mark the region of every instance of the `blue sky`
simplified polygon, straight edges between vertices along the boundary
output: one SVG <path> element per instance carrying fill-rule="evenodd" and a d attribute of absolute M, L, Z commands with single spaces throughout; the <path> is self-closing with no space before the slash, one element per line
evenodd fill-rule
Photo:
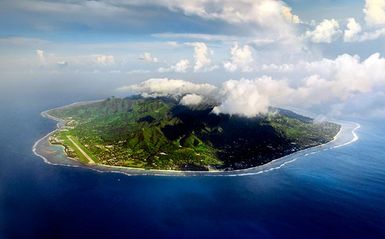
<path fill-rule="evenodd" d="M 198 1 L 174 0 L 102 0 L 98 1 L 62 0 L 53 1 L 23 0 L 1 0 L 0 5 L 0 70 L 4 76 L 12 76 L 58 78 L 65 81 L 66 77 L 83 79 L 92 77 L 96 79 L 108 77 L 114 83 L 109 85 L 111 93 L 124 94 L 118 89 L 128 85 L 138 84 L 149 79 L 187 80 L 196 84 L 209 83 L 219 88 L 224 100 L 244 95 L 244 102 L 254 102 L 256 97 L 266 104 L 307 108 L 325 113 L 336 114 L 343 112 L 349 102 L 355 102 L 370 95 L 371 101 L 377 115 L 385 111 L 382 102 L 385 80 L 382 75 L 385 51 L 385 0 L 317 0 L 313 1 L 297 0 L 278 1 L 274 0 L 202 0 Z M 253 106 L 238 105 L 241 110 L 250 111 Z M 105 84 L 105 81 L 95 80 L 95 84 Z M 246 87 L 255 90 L 245 92 Z M 244 92 L 238 96 L 234 91 Z M 229 108 L 234 107 L 228 102 Z M 277 96 L 279 90 L 282 96 Z"/>

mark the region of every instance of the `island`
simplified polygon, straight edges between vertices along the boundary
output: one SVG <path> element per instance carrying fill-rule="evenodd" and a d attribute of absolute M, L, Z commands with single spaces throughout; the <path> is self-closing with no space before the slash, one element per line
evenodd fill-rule
<path fill-rule="evenodd" d="M 125 98 L 119 98 L 111 97 L 107 99 L 83 104 L 76 104 L 47 111 L 46 115 L 63 122 L 63 126 L 50 135 L 48 139 L 50 144 L 64 146 L 64 150 L 67 156 L 85 165 L 103 165 L 111 167 L 122 167 L 144 169 L 188 171 L 227 171 L 252 168 L 301 150 L 321 145 L 333 140 L 339 131 L 341 126 L 335 123 L 326 121 L 317 121 L 284 109 L 270 107 L 268 113 L 250 117 L 235 115 L 212 113 L 216 103 L 202 103 L 198 105 L 190 106 L 180 104 L 178 100 L 173 97 L 152 97 L 133 96 Z"/>

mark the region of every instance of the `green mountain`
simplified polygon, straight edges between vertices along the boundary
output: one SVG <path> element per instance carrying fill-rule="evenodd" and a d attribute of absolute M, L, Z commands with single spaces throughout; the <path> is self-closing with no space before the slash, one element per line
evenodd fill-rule
<path fill-rule="evenodd" d="M 114 98 L 88 104 L 70 106 L 49 111 L 49 115 L 65 120 L 66 126 L 50 137 L 50 142 L 64 145 L 68 155 L 86 163 L 96 163 L 108 165 L 144 168 L 150 169 L 197 170 L 230 170 L 247 168 L 263 164 L 293 152 L 325 143 L 333 139 L 339 130 L 340 126 L 329 122 L 314 123 L 312 119 L 294 113 L 290 111 L 276 108 L 271 108 L 268 114 L 250 118 L 233 115 L 210 113 L 215 105 L 201 105 L 193 107 L 180 105 L 177 100 L 170 98 L 144 98 L 136 96 L 122 99 Z"/>

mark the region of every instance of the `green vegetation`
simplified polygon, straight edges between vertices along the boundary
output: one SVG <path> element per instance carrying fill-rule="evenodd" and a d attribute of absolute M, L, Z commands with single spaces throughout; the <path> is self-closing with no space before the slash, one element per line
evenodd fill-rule
<path fill-rule="evenodd" d="M 211 114 L 212 105 L 204 105 L 194 108 L 179 105 L 176 100 L 169 98 L 151 98 L 131 97 L 126 99 L 112 98 L 98 102 L 82 105 L 76 105 L 52 110 L 47 113 L 51 115 L 66 120 L 66 126 L 51 137 L 50 142 L 66 146 L 66 153 L 84 163 L 90 163 L 89 159 L 100 164 L 151 169 L 198 170 L 223 169 L 227 170 L 251 167 L 262 164 L 295 151 L 321 144 L 330 141 L 339 130 L 339 126 L 330 122 L 313 123 L 312 119 L 301 116 L 289 111 L 278 109 L 271 109 L 273 113 L 253 118 Z M 83 154 L 76 146 L 82 148 Z"/>

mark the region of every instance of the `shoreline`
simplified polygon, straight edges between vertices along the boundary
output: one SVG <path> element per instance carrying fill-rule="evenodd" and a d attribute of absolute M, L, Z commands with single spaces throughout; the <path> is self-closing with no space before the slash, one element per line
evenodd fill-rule
<path fill-rule="evenodd" d="M 37 156 L 43 159 L 44 162 L 51 165 L 73 167 L 80 167 L 89 169 L 104 173 L 120 173 L 130 176 L 141 175 L 164 176 L 243 176 L 254 175 L 278 169 L 288 164 L 296 161 L 300 157 L 305 157 L 319 152 L 341 147 L 348 145 L 358 140 L 359 138 L 355 131 L 361 127 L 358 123 L 341 121 L 333 121 L 341 125 L 339 132 L 334 136 L 332 140 L 326 143 L 294 152 L 279 158 L 273 160 L 265 164 L 250 168 L 227 171 L 222 170 L 204 171 L 189 171 L 169 170 L 149 169 L 107 165 L 95 163 L 96 164 L 82 164 L 77 159 L 69 157 L 65 152 L 63 145 L 56 145 L 61 148 L 61 155 L 69 161 L 66 163 L 55 162 L 38 152 L 40 143 L 47 143 L 53 146 L 49 142 L 48 138 L 54 133 L 60 130 L 64 126 L 65 120 L 52 116 L 48 112 L 55 109 L 59 109 L 102 101 L 103 100 L 93 100 L 91 101 L 82 101 L 59 107 L 57 107 L 41 112 L 40 115 L 45 118 L 57 121 L 56 128 L 35 142 L 32 148 L 33 153 Z M 329 145 L 331 145 L 339 139 L 344 132 L 344 128 L 348 124 L 355 124 L 355 127 L 350 131 L 353 137 L 351 140 L 333 146 L 328 148 L 323 148 Z M 274 167 L 274 164 L 279 163 L 279 162 L 283 163 Z M 284 160 L 289 158 L 294 158 L 287 161 Z M 313 152 L 305 153 L 309 151 L 315 151 Z"/>

